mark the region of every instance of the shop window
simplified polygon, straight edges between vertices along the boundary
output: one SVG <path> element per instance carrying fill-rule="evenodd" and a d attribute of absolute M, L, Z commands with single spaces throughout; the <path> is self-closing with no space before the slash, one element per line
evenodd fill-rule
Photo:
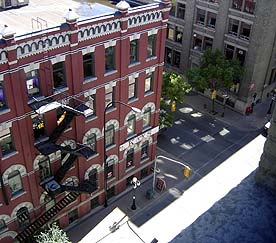
<path fill-rule="evenodd" d="M 107 179 L 113 178 L 114 176 L 114 160 L 112 159 L 108 161 L 107 164 Z"/>
<path fill-rule="evenodd" d="M 90 200 L 91 210 L 99 206 L 100 206 L 99 199 L 98 195 L 97 197 L 95 197 Z"/>
<path fill-rule="evenodd" d="M 114 101 L 115 89 L 114 87 L 110 87 L 106 89 L 105 90 L 105 108 L 109 103 Z M 114 106 L 112 105 L 109 107 L 111 108 Z"/>
<path fill-rule="evenodd" d="M 134 164 L 134 149 L 132 148 L 130 149 L 129 149 L 127 153 L 126 164 L 126 168 L 132 167 Z"/>
<path fill-rule="evenodd" d="M 105 146 L 108 147 L 113 145 L 114 143 L 114 139 L 115 129 L 114 125 L 109 125 L 106 129 L 106 137 Z"/>
<path fill-rule="evenodd" d="M 181 43 L 182 45 L 183 33 L 183 29 L 180 27 L 176 27 L 175 34 L 175 40 L 177 43 Z"/>
<path fill-rule="evenodd" d="M 78 220 L 78 209 L 75 209 L 71 211 L 68 213 L 68 221 L 69 225 Z"/>
<path fill-rule="evenodd" d="M 115 70 L 115 48 L 116 47 L 112 46 L 105 49 L 105 71 L 107 72 Z"/>
<path fill-rule="evenodd" d="M 98 173 L 96 168 L 95 168 L 91 170 L 88 175 L 89 181 L 93 187 L 97 188 L 98 186 Z"/>
<path fill-rule="evenodd" d="M 129 78 L 128 91 L 128 98 L 129 100 L 133 99 L 137 97 L 137 78 Z"/>
<path fill-rule="evenodd" d="M 8 154 L 14 151 L 15 149 L 14 147 L 12 133 L 11 128 L 7 128 L 5 129 L 0 131 L 0 143 L 1 151 L 3 156 Z"/>
<path fill-rule="evenodd" d="M 206 11 L 201 9 L 197 9 L 197 12 L 196 23 L 201 25 L 205 25 L 205 19 Z"/>
<path fill-rule="evenodd" d="M 86 144 L 93 152 L 94 153 L 98 152 L 97 151 L 97 147 L 96 145 L 97 143 L 96 134 L 94 133 L 86 135 L 85 134 L 86 138 L 86 142 L 85 146 Z"/>
<path fill-rule="evenodd" d="M 144 111 L 143 118 L 143 128 L 149 127 L 150 125 L 151 110 L 150 106 L 149 108 L 148 108 Z"/>
<path fill-rule="evenodd" d="M 177 18 L 183 19 L 184 21 L 185 15 L 185 4 L 179 3 L 177 3 Z"/>
<path fill-rule="evenodd" d="M 30 219 L 29 212 L 27 208 L 28 207 L 23 207 L 19 209 L 16 214 L 17 218 L 17 220 L 19 227 L 20 230 L 24 230 L 30 223 Z"/>
<path fill-rule="evenodd" d="M 149 143 L 150 142 L 147 141 L 143 142 L 141 149 L 141 160 L 143 160 L 149 157 Z"/>
<path fill-rule="evenodd" d="M 46 157 L 44 157 L 39 161 L 38 166 L 39 166 L 40 180 L 43 181 L 51 176 L 51 173 L 50 162 L 49 158 L 45 156 Z"/>
<path fill-rule="evenodd" d="M 53 73 L 54 85 L 54 89 L 63 88 L 67 86 L 66 82 L 65 67 L 65 62 L 58 62 L 60 63 L 53 64 Z"/>
<path fill-rule="evenodd" d="M 131 115 L 128 119 L 127 124 L 127 135 L 128 137 L 134 135 L 135 133 L 135 129 L 136 117 L 135 115 Z"/>
<path fill-rule="evenodd" d="M 132 181 L 134 176 L 132 175 L 128 177 L 127 176 L 126 183 L 127 188 L 128 187 L 133 186 Z"/>
<path fill-rule="evenodd" d="M 147 53 L 147 57 L 151 57 L 156 55 L 156 35 L 154 34 L 149 36 L 148 35 L 148 40 Z"/>
<path fill-rule="evenodd" d="M 84 79 L 88 79 L 93 77 L 95 76 L 95 72 L 94 65 L 95 64 L 94 57 L 94 53 L 88 53 L 83 56 L 83 65 Z"/>
<path fill-rule="evenodd" d="M 136 40 L 132 40 L 130 43 L 130 64 L 135 63 L 139 61 L 139 43 L 137 39 Z"/>
<path fill-rule="evenodd" d="M 39 75 L 39 71 L 38 69 L 26 73 L 26 83 L 28 95 L 31 99 L 31 97 L 40 95 L 40 82 Z"/>
<path fill-rule="evenodd" d="M 10 189 L 12 196 L 16 195 L 16 194 L 21 192 L 23 191 L 23 187 L 22 183 L 21 176 L 20 172 L 17 170 L 16 170 L 12 172 L 8 175 L 8 181 Z"/>
<path fill-rule="evenodd" d="M 6 108 L 6 104 L 4 92 L 3 81 L 0 81 L 0 110 Z"/>
<path fill-rule="evenodd" d="M 42 115 L 36 115 L 32 117 L 32 124 L 34 136 L 35 140 L 45 136 L 45 125 L 44 116 Z"/>
<path fill-rule="evenodd" d="M 145 93 L 153 91 L 153 85 L 154 73 L 152 72 L 148 73 L 147 73 L 145 81 Z"/>

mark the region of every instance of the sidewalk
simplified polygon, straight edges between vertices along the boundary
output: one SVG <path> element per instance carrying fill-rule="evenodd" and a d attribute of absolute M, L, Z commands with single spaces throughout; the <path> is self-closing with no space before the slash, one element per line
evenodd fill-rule
<path fill-rule="evenodd" d="M 224 117 L 221 116 L 223 112 L 223 105 L 215 101 L 215 109 L 213 109 L 217 112 L 214 116 L 211 112 L 212 106 L 212 100 L 201 94 L 193 92 L 188 93 L 190 94 L 185 95 L 184 100 L 184 104 L 188 105 L 201 112 L 209 115 L 214 117 L 218 120 L 235 127 L 238 129 L 245 131 L 252 131 L 260 129 L 268 122 L 270 118 L 267 113 L 271 99 L 270 97 L 261 103 L 255 104 L 253 112 L 249 115 L 244 115 L 226 106 L 224 114 Z M 206 108 L 203 106 L 206 105 Z"/>

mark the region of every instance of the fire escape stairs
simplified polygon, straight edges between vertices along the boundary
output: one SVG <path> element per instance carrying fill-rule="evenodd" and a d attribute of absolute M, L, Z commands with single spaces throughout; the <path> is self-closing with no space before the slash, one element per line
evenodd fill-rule
<path fill-rule="evenodd" d="M 20 242 L 24 242 L 38 230 L 44 225 L 52 218 L 68 205 L 74 201 L 79 195 L 79 193 L 75 192 L 70 192 L 62 199 L 56 204 L 47 211 L 44 213 L 32 223 L 23 231 L 16 236 L 17 240 Z"/>

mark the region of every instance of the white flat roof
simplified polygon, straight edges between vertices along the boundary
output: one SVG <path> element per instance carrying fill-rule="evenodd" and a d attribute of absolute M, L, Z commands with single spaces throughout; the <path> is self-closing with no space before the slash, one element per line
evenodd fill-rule
<path fill-rule="evenodd" d="M 30 0 L 28 5 L 22 7 L 5 10 L 0 11 L 0 30 L 2 30 L 5 24 L 10 28 L 16 32 L 16 36 L 22 35 L 33 32 L 43 29 L 49 28 L 56 27 L 61 25 L 61 23 L 66 23 L 64 17 L 70 8 L 79 15 L 79 20 L 85 19 L 104 14 L 113 13 L 117 11 L 116 7 L 110 3 L 106 0 L 97 1 L 97 3 L 90 1 L 90 3 L 84 3 L 83 1 L 67 0 L 49 0 L 45 1 L 39 0 Z"/>

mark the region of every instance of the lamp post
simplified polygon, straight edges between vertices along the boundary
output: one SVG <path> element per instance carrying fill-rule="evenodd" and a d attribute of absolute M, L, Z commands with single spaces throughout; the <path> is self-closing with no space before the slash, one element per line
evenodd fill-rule
<path fill-rule="evenodd" d="M 155 186 L 156 174 L 157 159 L 162 158 L 174 163 L 179 164 L 183 166 L 184 166 L 184 176 L 185 174 L 185 170 L 189 171 L 188 172 L 187 174 L 190 175 L 191 168 L 187 165 L 186 165 L 181 162 L 167 157 L 162 155 L 159 155 L 155 158 L 154 167 L 153 181 L 152 188 L 153 193 L 155 190 L 154 191 Z"/>
<path fill-rule="evenodd" d="M 104 207 L 106 207 L 108 206 L 107 189 L 107 161 L 106 148 L 106 113 L 109 108 L 115 104 L 118 104 L 123 105 L 129 108 L 136 113 L 140 113 L 141 111 L 141 110 L 135 107 L 133 107 L 123 102 L 119 101 L 110 101 L 106 106 L 104 112 L 104 125 L 103 129 L 104 135 L 104 140 L 103 144 L 104 148 L 104 194 L 105 196 Z"/>
<path fill-rule="evenodd" d="M 140 186 L 140 181 L 135 177 L 133 177 L 131 183 L 132 185 L 133 183 L 133 189 L 134 191 L 133 196 L 133 200 L 131 208 L 132 210 L 136 210 L 136 196 L 135 194 L 136 188 Z"/>

